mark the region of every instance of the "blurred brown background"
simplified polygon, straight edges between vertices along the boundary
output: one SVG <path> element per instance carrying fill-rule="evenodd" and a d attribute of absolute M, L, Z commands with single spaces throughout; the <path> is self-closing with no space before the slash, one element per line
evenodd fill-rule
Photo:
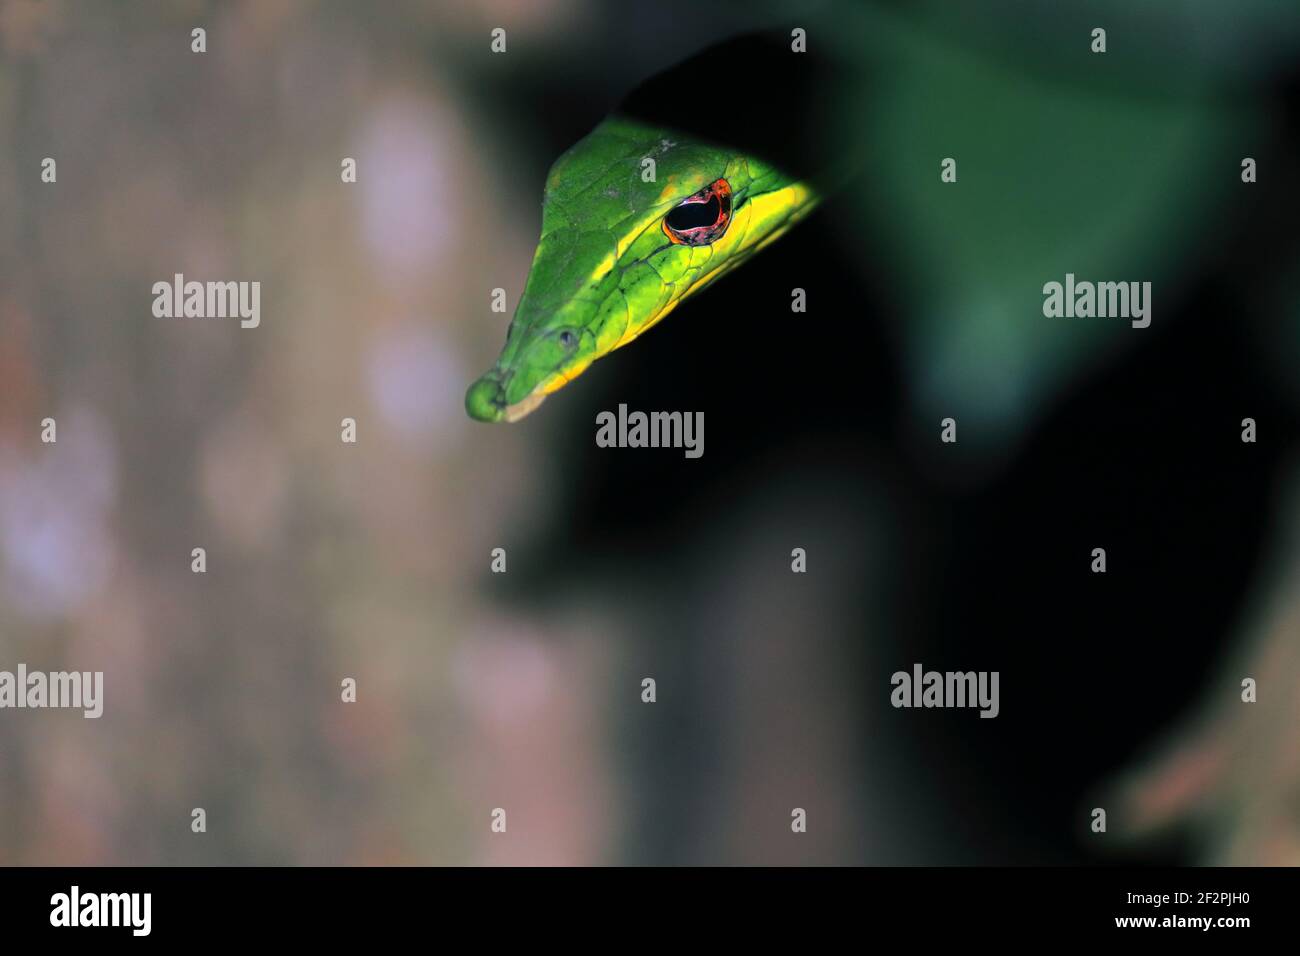
<path fill-rule="evenodd" d="M 510 429 L 474 425 L 462 411 L 463 388 L 494 359 L 507 319 L 488 310 L 493 287 L 517 301 L 534 249 L 545 168 L 637 79 L 772 12 L 733 6 L 602 4 L 581 0 L 350 3 L 291 0 L 106 4 L 65 0 L 0 1 L 0 668 L 104 670 L 106 712 L 8 711 L 0 715 L 0 864 L 570 864 L 624 862 L 846 863 L 968 860 L 980 847 L 943 839 L 972 808 L 944 759 L 916 757 L 863 717 L 857 668 L 891 669 L 917 654 L 883 656 L 878 630 L 863 638 L 844 623 L 885 617 L 895 543 L 915 516 L 838 466 L 872 457 L 873 447 L 811 441 L 780 457 L 748 459 L 742 497 L 715 485 L 689 504 L 715 521 L 638 528 L 626 538 L 627 566 L 574 570 L 554 600 L 525 603 L 486 573 L 491 549 L 507 548 L 511 576 L 568 570 L 567 558 L 536 546 L 566 493 L 565 442 L 591 444 L 585 424 L 563 437 L 561 412 Z M 1264 724 L 1261 786 L 1234 791 L 1224 731 L 1216 770 L 1166 778 L 1147 807 L 1151 820 L 1192 807 L 1214 829 L 1189 858 L 1295 862 L 1295 717 L 1273 690 Z M 261 281 L 261 323 L 152 318 L 152 285 L 180 271 L 187 279 Z M 1294 593 L 1297 565 L 1284 528 L 1272 536 L 1275 574 L 1254 587 L 1252 629 L 1284 683 L 1297 675 L 1295 606 L 1271 595 Z M 663 701 L 690 687 L 694 708 L 643 710 L 639 680 L 654 675 Z M 793 538 L 817 555 L 819 574 L 790 588 L 787 552 Z M 658 578 L 637 573 L 691 538 L 699 547 Z M 806 806 L 816 823 L 797 841 L 787 828 L 791 806 Z M 490 55 L 489 30 L 507 27 L 509 54 Z M 508 835 L 490 833 L 492 808 L 508 810 Z M 40 444 L 39 422 L 57 419 L 58 444 Z M 342 418 L 358 420 L 357 445 L 339 442 Z M 342 158 L 357 159 L 358 183 L 339 182 Z M 191 548 L 207 549 L 207 574 L 190 572 Z M 57 185 L 39 182 L 45 156 L 57 159 Z M 207 810 L 207 834 L 189 832 L 193 807 Z M 343 678 L 357 678 L 358 702 L 340 703 Z M 207 53 L 189 51 L 193 27 L 207 29 Z M 1139 751 L 1158 738 L 1145 726 L 1126 744 Z M 1195 684 L 1172 714 L 1194 710 Z"/>

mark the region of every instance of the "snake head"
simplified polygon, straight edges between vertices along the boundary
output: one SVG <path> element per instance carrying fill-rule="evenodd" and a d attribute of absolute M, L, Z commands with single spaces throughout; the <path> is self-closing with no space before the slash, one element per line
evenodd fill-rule
<path fill-rule="evenodd" d="M 516 421 L 535 409 L 550 394 L 580 375 L 595 360 L 628 343 L 666 316 L 677 304 L 753 254 L 813 208 L 818 198 L 812 188 L 761 160 L 667 129 L 614 115 L 560 157 L 549 172 L 543 200 L 542 233 L 525 287 L 496 365 L 469 387 L 465 404 L 470 417 L 483 421 Z"/>

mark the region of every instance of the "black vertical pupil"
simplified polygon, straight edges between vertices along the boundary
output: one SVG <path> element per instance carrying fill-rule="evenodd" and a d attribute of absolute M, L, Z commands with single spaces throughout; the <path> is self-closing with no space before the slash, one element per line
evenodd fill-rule
<path fill-rule="evenodd" d="M 680 205 L 669 212 L 665 220 L 670 229 L 680 232 L 695 228 L 713 226 L 720 218 L 721 208 L 719 197 L 715 194 L 706 202 L 701 203 L 697 202 Z"/>
<path fill-rule="evenodd" d="M 560 334 L 560 341 L 563 346 L 567 347 L 573 344 L 574 340 L 574 334 L 570 331 L 566 330 Z"/>

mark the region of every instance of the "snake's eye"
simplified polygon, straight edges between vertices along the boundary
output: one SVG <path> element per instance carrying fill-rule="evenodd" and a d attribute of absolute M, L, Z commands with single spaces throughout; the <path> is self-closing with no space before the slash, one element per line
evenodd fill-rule
<path fill-rule="evenodd" d="M 700 191 L 685 199 L 665 215 L 663 222 L 663 231 L 675 243 L 696 246 L 711 244 L 725 233 L 731 218 L 731 189 L 726 179 L 718 179 Z"/>
<path fill-rule="evenodd" d="M 577 335 L 571 330 L 566 329 L 561 331 L 558 337 L 559 344 L 566 350 L 571 349 L 577 345 Z"/>

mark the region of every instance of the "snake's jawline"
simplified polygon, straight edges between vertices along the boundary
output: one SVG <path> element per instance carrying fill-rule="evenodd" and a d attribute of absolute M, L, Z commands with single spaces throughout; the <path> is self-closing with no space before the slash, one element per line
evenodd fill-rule
<path fill-rule="evenodd" d="M 517 422 L 528 415 L 543 403 L 548 394 L 539 388 L 535 390 L 523 399 L 505 408 L 504 413 L 504 420 L 509 423 Z"/>

